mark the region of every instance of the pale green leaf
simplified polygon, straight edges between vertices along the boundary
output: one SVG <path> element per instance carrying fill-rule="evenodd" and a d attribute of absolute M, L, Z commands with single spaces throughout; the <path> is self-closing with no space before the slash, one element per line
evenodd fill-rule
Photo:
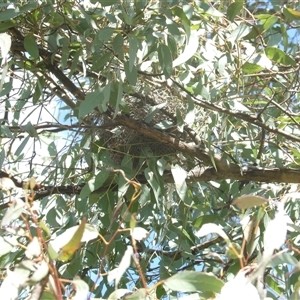
<path fill-rule="evenodd" d="M 198 35 L 192 33 L 186 45 L 184 50 L 173 62 L 173 67 L 179 66 L 180 65 L 184 63 L 192 57 L 196 52 L 198 48 L 199 43 L 199 39 Z"/>
<path fill-rule="evenodd" d="M 194 292 L 198 291 L 203 292 L 209 292 L 218 293 L 224 285 L 222 281 L 214 275 L 212 274 L 200 272 L 190 271 L 185 271 L 172 276 L 166 280 L 165 279 L 164 285 L 168 288 L 174 291 L 187 292 Z"/>
<path fill-rule="evenodd" d="M 74 279 L 72 282 L 73 285 L 75 286 L 76 292 L 75 296 L 72 297 L 72 300 L 79 300 L 86 299 L 86 298 L 89 294 L 89 288 L 88 284 L 84 281 L 80 279 Z"/>
<path fill-rule="evenodd" d="M 213 234 L 213 233 L 217 234 L 222 237 L 225 241 L 229 242 L 229 238 L 222 228 L 216 224 L 212 223 L 205 223 L 195 234 L 195 236 L 200 237 L 207 236 L 205 235 Z"/>
<path fill-rule="evenodd" d="M 7 226 L 12 222 L 19 218 L 23 211 L 23 209 L 25 205 L 24 201 L 18 198 L 16 198 L 11 204 L 7 210 L 3 218 L 2 217 L 1 226 L 3 227 Z"/>
<path fill-rule="evenodd" d="M 172 166 L 171 170 L 173 178 L 174 178 L 175 187 L 179 197 L 180 197 L 181 200 L 185 201 L 185 200 L 187 196 L 187 190 L 188 188 L 186 182 L 187 172 L 182 168 L 178 165 L 174 165 L 176 166 Z"/>

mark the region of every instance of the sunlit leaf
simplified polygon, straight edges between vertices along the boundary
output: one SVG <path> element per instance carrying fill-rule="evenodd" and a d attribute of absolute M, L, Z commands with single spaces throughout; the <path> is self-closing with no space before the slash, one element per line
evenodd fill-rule
<path fill-rule="evenodd" d="M 287 19 L 289 21 L 300 20 L 300 12 L 295 10 L 291 8 L 288 8 L 284 7 L 283 9 L 283 13 Z"/>
<path fill-rule="evenodd" d="M 247 35 L 251 31 L 251 27 L 246 25 L 242 23 L 242 24 L 235 28 L 232 32 L 229 38 L 229 40 L 233 42 L 239 40 L 240 40 Z"/>
<path fill-rule="evenodd" d="M 205 223 L 195 234 L 195 236 L 200 237 L 202 237 L 213 233 L 217 234 L 222 237 L 225 241 L 229 241 L 229 238 L 222 228 L 217 225 L 213 223 Z"/>
<path fill-rule="evenodd" d="M 133 227 L 135 228 L 131 230 L 131 235 L 135 240 L 140 241 L 146 239 L 148 237 L 149 233 L 147 230 L 141 227 Z"/>
<path fill-rule="evenodd" d="M 192 57 L 196 52 L 198 48 L 199 42 L 199 37 L 195 34 L 191 34 L 191 35 L 185 47 L 183 52 L 173 61 L 173 68 L 180 65 L 184 63 Z"/>
<path fill-rule="evenodd" d="M 84 281 L 80 279 L 74 279 L 72 282 L 73 286 L 74 285 L 76 292 L 75 296 L 72 297 L 73 300 L 80 300 L 84 299 L 88 296 L 89 292 L 89 288 L 88 284 Z"/>
<path fill-rule="evenodd" d="M 37 237 L 33 237 L 32 241 L 27 245 L 27 248 L 25 252 L 26 257 L 29 258 L 38 257 L 41 253 L 41 247 L 40 245 Z"/>
<path fill-rule="evenodd" d="M 17 198 L 13 200 L 10 206 L 7 210 L 1 222 L 1 226 L 6 226 L 8 225 L 19 217 L 22 213 L 23 209 L 25 205 L 24 201 L 18 198 Z"/>
<path fill-rule="evenodd" d="M 288 55 L 278 48 L 272 47 L 267 47 L 265 50 L 265 52 L 268 58 L 278 63 L 288 66 L 288 65 L 295 66 L 296 64 L 296 62 Z"/>
<path fill-rule="evenodd" d="M 186 271 L 176 274 L 164 281 L 164 285 L 168 288 L 174 291 L 187 292 L 192 292 L 199 291 L 204 292 L 208 291 L 216 293 L 220 292 L 223 285 L 223 282 L 214 275 L 206 273 L 191 271 Z"/>
<path fill-rule="evenodd" d="M 240 209 L 245 209 L 256 206 L 266 204 L 268 204 L 269 200 L 265 198 L 259 196 L 253 195 L 244 195 L 242 196 L 237 198 L 231 203 L 236 206 Z"/>
<path fill-rule="evenodd" d="M 0 33 L 0 43 L 1 57 L 5 59 L 10 50 L 11 44 L 11 36 L 6 33 Z M 3 60 L 2 63 L 3 65 Z"/>
<path fill-rule="evenodd" d="M 133 253 L 133 249 L 131 246 L 127 246 L 127 249 L 124 254 L 118 267 L 108 272 L 108 276 L 107 280 L 110 282 L 114 280 L 115 282 L 115 283 L 116 288 L 118 284 L 123 275 L 129 267 L 131 262 L 131 260 Z"/>
<path fill-rule="evenodd" d="M 257 290 L 253 284 L 245 277 L 245 271 L 242 271 L 237 274 L 235 278 L 225 284 L 222 288 L 220 295 L 218 299 L 224 300 L 233 299 L 239 299 L 256 300 L 260 300 L 260 297 Z"/>
<path fill-rule="evenodd" d="M 108 298 L 108 300 L 118 300 L 122 298 L 126 295 L 128 294 L 128 295 L 132 293 L 132 291 L 127 289 L 119 289 L 115 290 L 113 293 L 112 292 Z"/>
<path fill-rule="evenodd" d="M 249 74 L 257 73 L 263 70 L 264 68 L 261 66 L 253 63 L 245 62 L 242 67 L 242 70 L 246 73 L 251 73 Z"/>
<path fill-rule="evenodd" d="M 187 196 L 187 185 L 185 180 L 187 176 L 187 172 L 178 165 L 176 165 L 171 168 L 171 171 L 174 179 L 176 190 L 181 200 L 182 198 L 183 202 Z"/>
<path fill-rule="evenodd" d="M 265 252 L 272 254 L 274 250 L 275 250 L 280 248 L 284 243 L 286 239 L 287 231 L 287 225 L 285 217 L 283 212 L 279 212 L 275 217 L 274 219 L 269 222 L 265 230 L 264 235 L 264 244 Z"/>

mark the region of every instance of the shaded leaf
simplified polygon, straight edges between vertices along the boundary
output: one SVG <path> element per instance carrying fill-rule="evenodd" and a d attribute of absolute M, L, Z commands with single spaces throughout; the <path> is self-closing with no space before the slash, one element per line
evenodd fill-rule
<path fill-rule="evenodd" d="M 38 46 L 36 42 L 35 38 L 33 34 L 29 34 L 25 37 L 24 42 L 24 46 L 27 52 L 29 53 L 31 57 L 35 59 L 39 57 L 39 51 Z"/>
<path fill-rule="evenodd" d="M 239 14 L 243 7 L 244 1 L 242 0 L 236 0 L 235 2 L 231 3 L 228 7 L 227 12 L 227 16 L 230 21 L 233 21 L 235 17 Z"/>
<path fill-rule="evenodd" d="M 130 71 L 130 66 L 128 61 L 127 60 L 124 64 L 124 68 L 126 76 L 126 78 L 131 85 L 136 85 L 137 79 L 137 69 L 135 65 L 133 65 Z"/>
<path fill-rule="evenodd" d="M 167 78 L 171 76 L 172 74 L 173 69 L 172 68 L 172 60 L 171 53 L 168 47 L 164 44 L 159 44 L 158 49 L 158 56 L 160 65 L 164 74 Z"/>
<path fill-rule="evenodd" d="M 86 96 L 84 101 L 80 101 L 79 104 L 78 110 L 79 112 L 78 114 L 79 118 L 83 118 L 87 115 L 92 111 L 93 111 L 95 107 L 101 107 L 100 104 L 104 99 L 102 91 L 99 89 L 98 89 L 93 92 L 88 93 Z"/>

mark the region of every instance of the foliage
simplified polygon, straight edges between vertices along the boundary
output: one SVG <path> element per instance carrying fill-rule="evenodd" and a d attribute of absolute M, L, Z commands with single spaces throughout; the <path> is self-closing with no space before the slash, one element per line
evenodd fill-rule
<path fill-rule="evenodd" d="M 300 299 L 298 274 L 299 264 L 299 185 L 300 180 L 299 57 L 299 31 L 300 7 L 296 1 L 287 1 L 284 6 L 276 2 L 208 1 L 87 0 L 83 1 L 27 0 L 0 3 L 0 42 L 2 71 L 0 89 L 2 119 L 0 128 L 1 144 L 0 154 L 2 199 L 1 212 L 0 263 L 2 270 L 1 299 L 174 299 L 279 299 Z"/>

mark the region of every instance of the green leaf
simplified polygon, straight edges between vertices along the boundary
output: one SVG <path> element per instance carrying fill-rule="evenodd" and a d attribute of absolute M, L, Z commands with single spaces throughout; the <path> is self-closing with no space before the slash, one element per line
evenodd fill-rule
<path fill-rule="evenodd" d="M 192 57 L 196 52 L 198 48 L 199 43 L 199 39 L 198 35 L 192 33 L 186 45 L 184 50 L 173 62 L 173 67 L 179 66 L 180 65 L 184 63 Z"/>
<path fill-rule="evenodd" d="M 130 34 L 128 37 L 129 45 L 129 70 L 131 73 L 134 66 L 136 60 L 138 48 L 138 40 L 135 35 Z"/>
<path fill-rule="evenodd" d="M 22 154 L 24 154 L 24 149 L 28 142 L 30 138 L 30 136 L 27 136 L 22 142 L 17 149 L 14 154 L 18 157 L 19 156 Z"/>
<path fill-rule="evenodd" d="M 211 223 L 213 222 L 218 223 L 216 222 L 220 219 L 214 215 L 204 215 L 199 217 L 195 220 L 194 224 L 193 224 L 196 229 L 198 229 L 202 226 L 207 223 Z"/>
<path fill-rule="evenodd" d="M 0 12 L 0 22 L 10 20 L 17 16 L 19 13 L 14 9 L 8 8 L 10 9 L 3 10 L 5 11 Z"/>
<path fill-rule="evenodd" d="M 176 166 L 172 166 L 171 170 L 173 178 L 174 178 L 175 186 L 177 192 L 180 199 L 185 202 L 187 196 L 187 186 L 186 182 L 187 172 L 178 165 L 174 165 Z"/>
<path fill-rule="evenodd" d="M 285 8 L 285 6 L 283 9 L 283 13 L 289 22 L 290 21 L 300 20 L 300 12 L 292 9 L 293 8 Z"/>
<path fill-rule="evenodd" d="M 202 8 L 207 15 L 210 15 L 214 17 L 222 17 L 225 15 L 216 9 L 211 5 L 201 1 L 200 4 L 200 8 Z"/>
<path fill-rule="evenodd" d="M 168 47 L 164 44 L 160 44 L 158 47 L 158 56 L 160 65 L 166 78 L 170 77 L 172 74 L 173 69 L 172 66 L 172 60 L 171 53 Z"/>
<path fill-rule="evenodd" d="M 121 6 L 122 14 L 119 15 L 124 21 L 127 25 L 133 25 L 134 21 L 133 17 L 135 16 L 130 12 L 132 11 L 128 10 L 129 12 L 128 14 L 127 11 L 123 8 L 125 7 Z"/>
<path fill-rule="evenodd" d="M 105 7 L 106 6 L 111 6 L 115 4 L 119 3 L 119 0 L 99 0 L 100 4 Z"/>
<path fill-rule="evenodd" d="M 79 247 L 82 239 L 85 228 L 86 220 L 84 217 L 83 219 L 68 243 L 61 247 L 58 259 L 61 261 L 68 261 L 72 257 Z"/>
<path fill-rule="evenodd" d="M 89 293 L 89 288 L 88 284 L 84 281 L 80 279 L 76 279 L 72 281 L 73 286 L 74 285 L 76 292 L 75 296 L 72 296 L 72 298 L 73 300 L 77 300 L 86 299 Z"/>
<path fill-rule="evenodd" d="M 250 74 L 258 73 L 264 69 L 264 68 L 258 65 L 253 63 L 245 62 L 243 66 L 242 67 L 243 72 Z"/>
<path fill-rule="evenodd" d="M 10 130 L 8 129 L 10 128 L 4 125 L 0 125 L 0 136 L 3 137 L 13 138 L 13 136 Z"/>
<path fill-rule="evenodd" d="M 104 67 L 105 66 L 107 65 L 113 56 L 113 54 L 110 50 L 109 52 L 106 52 L 102 55 L 93 55 L 92 62 L 93 60 L 92 69 L 93 71 L 98 72 L 102 71 Z"/>
<path fill-rule="evenodd" d="M 250 33 L 251 29 L 251 27 L 246 25 L 247 24 L 242 23 L 242 24 L 235 28 L 228 39 L 233 42 L 240 40 L 244 37 Z"/>
<path fill-rule="evenodd" d="M 39 77 L 36 84 L 35 90 L 33 96 L 33 104 L 37 104 L 40 100 L 41 103 L 41 96 L 43 96 L 43 89 L 45 85 L 45 81 L 43 77 Z"/>
<path fill-rule="evenodd" d="M 181 21 L 186 23 L 186 24 L 190 25 L 191 22 L 189 18 L 187 17 L 182 8 L 176 5 L 172 8 L 172 12 L 175 16 L 179 17 Z"/>
<path fill-rule="evenodd" d="M 49 291 L 44 291 L 42 295 L 40 300 L 55 300 L 58 298 L 54 295 Z"/>
<path fill-rule="evenodd" d="M 296 66 L 296 62 L 289 56 L 279 49 L 274 47 L 267 47 L 265 50 L 265 52 L 268 58 L 278 63 L 288 66 Z"/>
<path fill-rule="evenodd" d="M 8 82 L 4 82 L 0 93 L 0 97 L 4 96 L 10 93 L 12 89 L 12 81 Z M 3 77 L 3 74 L 2 75 Z"/>
<path fill-rule="evenodd" d="M 0 169 L 2 169 L 2 166 L 4 162 L 6 155 L 5 150 L 3 147 L 0 152 Z"/>
<path fill-rule="evenodd" d="M 126 295 L 128 295 L 132 294 L 132 291 L 127 289 L 118 289 L 116 290 L 112 293 L 110 295 L 107 300 L 115 300 L 124 299 L 125 294 Z"/>
<path fill-rule="evenodd" d="M 235 2 L 230 4 L 227 10 L 227 16 L 230 21 L 233 21 L 236 16 L 240 13 L 243 7 L 244 1 L 242 0 L 236 0 Z"/>
<path fill-rule="evenodd" d="M 114 32 L 114 29 L 112 28 L 105 27 L 107 28 L 104 28 L 98 31 L 97 36 L 98 39 L 102 41 L 107 42 L 109 41 L 111 37 Z"/>
<path fill-rule="evenodd" d="M 22 126 L 19 126 L 28 133 L 30 137 L 38 137 L 38 134 L 36 130 L 32 124 L 30 123 L 32 122 L 27 122 L 27 124 Z"/>
<path fill-rule="evenodd" d="M 97 107 L 99 107 L 99 105 L 103 100 L 104 102 L 104 97 L 102 91 L 98 88 L 96 91 L 88 93 L 83 101 L 79 102 L 79 106 L 78 109 L 79 113 L 78 116 L 79 118 L 83 118 L 87 115 Z"/>
<path fill-rule="evenodd" d="M 136 85 L 137 79 L 137 70 L 136 66 L 133 65 L 131 69 L 130 70 L 130 65 L 128 61 L 127 60 L 124 64 L 124 68 L 126 76 L 126 78 L 131 85 Z"/>
<path fill-rule="evenodd" d="M 12 203 L 10 207 L 7 210 L 3 218 L 2 217 L 1 226 L 3 227 L 7 226 L 12 222 L 19 218 L 22 213 L 23 209 L 25 205 L 24 201 L 18 198 L 17 197 Z"/>
<path fill-rule="evenodd" d="M 123 90 L 122 83 L 118 82 L 118 90 L 117 99 L 115 107 L 115 110 L 113 118 L 115 118 L 117 115 L 119 111 L 119 107 L 122 99 L 123 94 Z"/>
<path fill-rule="evenodd" d="M 35 40 L 35 38 L 33 34 L 29 34 L 25 37 L 24 42 L 24 46 L 27 52 L 29 53 L 32 58 L 37 59 L 39 56 L 39 51 L 38 46 Z"/>
<path fill-rule="evenodd" d="M 150 168 L 146 168 L 144 172 L 145 176 L 145 177 L 147 181 L 150 185 L 157 201 L 159 200 L 160 192 L 161 192 L 161 188 L 155 177 L 154 173 Z"/>
<path fill-rule="evenodd" d="M 123 46 L 124 42 L 123 37 L 121 34 L 117 34 L 114 39 L 113 42 L 113 48 L 116 53 L 117 53 L 119 59 L 122 60 L 124 59 L 124 55 Z"/>
<path fill-rule="evenodd" d="M 213 274 L 191 271 L 184 271 L 173 276 L 164 281 L 164 285 L 168 288 L 174 291 L 187 292 L 194 292 L 198 291 L 203 292 L 208 292 L 219 293 L 224 284 L 224 283 Z"/>
<path fill-rule="evenodd" d="M 80 49 L 76 50 L 78 51 L 73 51 L 72 54 L 72 62 L 71 66 L 69 70 L 68 77 L 71 78 L 71 77 L 77 69 L 78 64 L 80 59 L 82 56 L 82 50 Z"/>
<path fill-rule="evenodd" d="M 267 30 L 273 26 L 273 25 L 277 23 L 278 19 L 278 17 L 274 16 L 270 16 L 269 18 L 264 21 L 266 22 L 263 22 L 263 27 L 266 31 Z"/>

